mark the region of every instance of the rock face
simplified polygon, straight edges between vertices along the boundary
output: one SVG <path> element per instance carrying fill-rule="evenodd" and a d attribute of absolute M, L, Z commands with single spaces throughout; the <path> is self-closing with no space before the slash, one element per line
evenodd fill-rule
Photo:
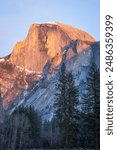
<path fill-rule="evenodd" d="M 100 53 L 99 50 L 100 44 L 96 42 L 94 38 L 89 35 L 88 33 L 64 24 L 56 22 L 50 22 L 43 24 L 34 24 L 30 26 L 29 32 L 27 36 L 24 41 L 17 43 L 14 48 L 12 53 L 7 57 L 0 59 L 0 80 L 1 92 L 3 100 L 4 107 L 8 109 L 11 113 L 16 107 L 22 104 L 25 106 L 29 106 L 29 105 L 33 106 L 40 112 L 44 119 L 50 119 L 53 113 L 53 109 L 52 107 L 54 102 L 55 84 L 57 81 L 62 60 L 64 61 L 68 70 L 68 71 L 72 71 L 76 82 L 76 85 L 80 87 L 79 89 L 82 96 L 83 87 L 85 83 L 87 73 L 89 69 L 90 65 L 92 61 L 96 63 L 99 68 L 99 58 Z"/>
<path fill-rule="evenodd" d="M 41 73 L 43 72 L 43 69 L 48 60 L 50 60 L 54 57 L 61 54 L 63 49 L 64 49 L 68 48 L 66 47 L 72 45 L 71 47 L 73 51 L 79 52 L 86 48 L 93 42 L 95 42 L 95 41 L 90 35 L 85 32 L 69 26 L 60 23 L 54 22 L 50 23 L 42 24 L 34 24 L 30 26 L 29 32 L 25 40 L 16 44 L 10 57 L 10 61 L 18 66 L 34 71 Z M 59 57 L 59 60 L 53 65 L 57 66 L 59 64 L 60 64 L 62 58 Z"/>
<path fill-rule="evenodd" d="M 21 95 L 17 97 L 15 101 L 9 108 L 10 113 L 18 106 L 22 104 L 25 106 L 33 106 L 41 115 L 43 120 L 51 120 L 51 119 L 53 116 L 54 108 L 53 110 L 54 98 L 55 100 L 56 87 L 55 86 L 58 80 L 59 74 L 60 69 L 61 65 L 58 65 L 55 70 L 55 68 L 53 69 L 54 60 L 56 63 L 57 58 L 55 56 L 53 59 L 46 64 L 43 70 L 43 73 L 40 79 L 28 89 L 23 92 L 22 93 Z M 75 80 L 75 83 L 79 90 L 79 96 L 80 102 L 82 102 L 82 95 L 85 90 L 86 84 L 86 78 L 92 62 L 96 63 L 96 64 L 99 69 L 100 55 L 100 43 L 98 42 L 93 43 L 95 44 L 89 45 L 91 46 L 87 48 L 78 54 L 76 54 L 70 57 L 68 57 L 71 52 L 71 49 L 67 50 L 69 51 L 64 51 L 64 53 L 62 56 L 62 61 L 64 61 L 66 65 L 67 70 L 72 72 L 73 75 Z"/>
<path fill-rule="evenodd" d="M 3 104 L 4 108 L 7 108 L 12 101 L 24 90 L 27 89 L 29 85 L 30 85 L 34 82 L 39 79 L 39 74 L 27 71 L 28 70 L 24 70 L 24 69 L 17 66 L 9 61 L 9 58 L 3 58 L 1 59 L 0 60 L 0 81 L 1 95 L 3 99 Z"/>

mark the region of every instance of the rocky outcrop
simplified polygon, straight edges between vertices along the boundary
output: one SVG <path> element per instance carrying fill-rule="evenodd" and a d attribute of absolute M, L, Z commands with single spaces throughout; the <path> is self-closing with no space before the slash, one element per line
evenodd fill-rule
<path fill-rule="evenodd" d="M 72 45 L 71 48 L 71 49 L 77 51 L 75 52 L 79 52 L 88 47 L 91 43 L 95 42 L 94 38 L 92 38 L 89 34 L 85 32 L 72 27 L 61 23 L 54 22 L 50 23 L 52 22 L 44 24 L 34 24 L 30 26 L 29 32 L 25 40 L 16 44 L 10 57 L 10 61 L 14 64 L 27 69 L 41 73 L 43 72 L 43 69 L 48 60 L 50 60 L 56 56 L 59 55 L 59 62 L 57 60 L 57 65 L 56 63 L 55 68 L 58 64 L 58 62 L 60 64 L 62 57 L 60 58 L 62 52 L 65 48 L 69 48 L 65 46 L 67 45 L 68 46 Z M 72 56 L 72 51 L 71 54 Z"/>
<path fill-rule="evenodd" d="M 23 70 L 25 69 L 21 68 L 10 62 L 9 61 L 8 59 L 3 58 L 1 59 L 0 60 L 0 81 L 1 95 L 3 99 L 3 104 L 4 108 L 7 108 L 12 101 L 19 95 L 20 95 L 22 91 L 26 89 L 34 82 L 39 79 L 39 74 L 31 72 L 27 71 L 29 70 Z"/>

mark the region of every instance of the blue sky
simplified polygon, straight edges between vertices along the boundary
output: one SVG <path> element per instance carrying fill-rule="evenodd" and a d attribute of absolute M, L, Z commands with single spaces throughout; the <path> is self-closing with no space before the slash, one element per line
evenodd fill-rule
<path fill-rule="evenodd" d="M 84 30 L 90 34 L 98 41 L 100 38 L 100 0 L 0 0 L 0 57 L 3 56 L 7 55 L 12 52 L 14 46 L 16 42 L 23 40 L 26 36 L 29 28 L 31 24 L 36 23 L 42 23 L 50 21 L 57 21 L 65 23 L 78 28 Z"/>

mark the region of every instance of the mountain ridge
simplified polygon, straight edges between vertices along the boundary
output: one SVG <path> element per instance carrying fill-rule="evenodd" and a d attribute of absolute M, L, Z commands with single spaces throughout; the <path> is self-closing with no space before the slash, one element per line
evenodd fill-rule
<path fill-rule="evenodd" d="M 20 42 L 19 42 L 16 44 L 10 57 L 10 61 L 14 63 L 19 66 L 23 67 L 30 70 L 42 73 L 42 70 L 48 59 L 50 59 L 57 55 L 59 53 L 60 53 L 62 48 L 70 43 L 71 39 L 72 40 L 76 41 L 76 46 L 78 46 L 77 50 L 79 51 L 83 49 L 83 47 L 85 48 L 95 41 L 89 34 L 80 30 L 67 25 L 65 25 L 61 23 L 54 24 L 50 24 L 46 23 L 47 24 L 32 24 L 30 28 L 27 36 L 24 41 Z M 21 58 L 23 62 L 20 61 Z M 30 65 L 29 62 L 29 61 L 31 61 Z M 43 59 L 40 58 L 44 57 L 43 58 Z M 31 51 L 31 56 L 30 54 Z"/>
<path fill-rule="evenodd" d="M 22 104 L 26 106 L 33 105 L 46 119 L 47 117 L 51 118 L 53 112 L 52 107 L 54 100 L 55 87 L 54 83 L 57 81 L 59 74 L 60 67 L 62 62 L 65 61 L 68 71 L 72 71 L 76 82 L 76 86 L 80 85 L 83 80 L 85 81 L 87 71 L 88 71 L 91 62 L 94 61 L 99 67 L 99 43 L 95 41 L 95 39 L 87 33 L 83 31 L 67 25 L 57 22 L 50 22 L 52 23 L 36 24 L 32 24 L 26 37 L 23 41 L 19 42 L 15 45 L 11 54 L 7 56 L 0 59 L 0 82 L 1 92 L 3 100 L 4 108 L 12 112 L 14 108 Z"/>

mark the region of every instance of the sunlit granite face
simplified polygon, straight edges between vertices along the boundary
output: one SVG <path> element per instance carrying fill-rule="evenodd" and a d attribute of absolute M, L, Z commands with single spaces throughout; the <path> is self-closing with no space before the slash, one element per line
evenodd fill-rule
<path fill-rule="evenodd" d="M 63 49 L 65 49 L 65 46 L 70 44 L 72 40 L 73 41 L 76 41 L 76 49 L 78 53 L 90 45 L 90 43 L 95 42 L 95 41 L 90 35 L 85 32 L 72 27 L 61 23 L 55 22 L 50 23 L 42 24 L 32 24 L 30 28 L 27 36 L 25 40 L 16 44 L 11 55 L 10 60 L 15 64 L 21 67 L 23 67 L 30 70 L 42 73 L 43 69 L 43 68 L 47 62 L 49 60 L 57 55 L 61 55 Z M 58 66 L 58 62 L 57 60 L 57 64 Z M 72 47 L 71 48 L 73 51 Z M 60 60 L 59 63 L 61 62 Z"/>

